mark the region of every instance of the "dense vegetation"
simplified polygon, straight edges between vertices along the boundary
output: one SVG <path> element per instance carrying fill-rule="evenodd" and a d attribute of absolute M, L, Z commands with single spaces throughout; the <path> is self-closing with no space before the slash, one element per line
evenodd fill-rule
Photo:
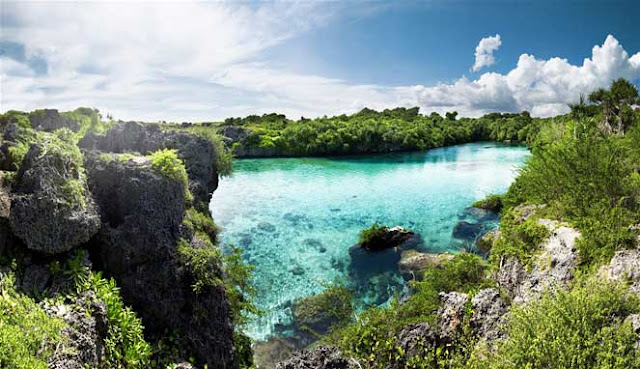
<path fill-rule="evenodd" d="M 419 114 L 418 108 L 397 108 L 380 112 L 368 109 L 364 109 L 356 114 L 312 119 L 289 120 L 283 115 L 271 114 L 228 119 L 218 126 L 222 133 L 228 136 L 238 136 L 232 139 L 234 152 L 237 156 L 300 156 L 333 155 L 420 150 L 471 142 L 488 141 L 530 142 L 534 139 L 541 125 L 554 119 L 532 118 L 527 111 L 519 114 L 507 113 L 492 113 L 479 118 L 457 118 L 457 114 L 451 113 L 444 117 L 436 113 L 425 115 Z M 568 117 L 559 117 L 554 120 L 564 120 Z"/>

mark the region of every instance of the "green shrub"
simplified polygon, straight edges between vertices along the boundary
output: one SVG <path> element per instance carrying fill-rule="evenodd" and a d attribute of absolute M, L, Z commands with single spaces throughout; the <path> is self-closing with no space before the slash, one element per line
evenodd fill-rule
<path fill-rule="evenodd" d="M 180 239 L 177 248 L 177 254 L 181 262 L 193 275 L 193 282 L 192 286 L 194 293 L 198 294 L 205 293 L 210 290 L 223 285 L 221 269 L 221 254 L 219 249 L 210 245 L 207 247 L 195 248 L 190 245 L 184 239 Z"/>
<path fill-rule="evenodd" d="M 387 227 L 375 221 L 371 226 L 367 228 L 362 230 L 359 235 L 359 244 L 367 244 L 384 234 L 384 232 L 387 228 Z"/>
<path fill-rule="evenodd" d="M 168 178 L 182 182 L 186 187 L 188 183 L 188 176 L 183 161 L 178 156 L 177 150 L 171 149 L 163 149 L 152 153 L 148 156 L 151 161 L 151 167 L 155 170 Z"/>
<path fill-rule="evenodd" d="M 353 297 L 351 291 L 344 285 L 336 283 L 318 294 L 301 299 L 295 302 L 293 309 L 293 315 L 297 323 L 302 327 L 311 331 L 311 333 L 316 333 L 315 326 L 323 330 L 328 331 L 335 327 L 349 323 L 352 319 L 354 308 L 352 302 Z"/>
<path fill-rule="evenodd" d="M 511 209 L 508 213 L 504 215 L 501 221 L 501 234 L 494 244 L 491 250 L 490 259 L 494 267 L 498 267 L 503 257 L 516 257 L 524 263 L 529 265 L 534 255 L 539 249 L 542 242 L 550 236 L 549 230 L 544 226 L 537 223 L 540 216 L 539 214 L 533 215 L 520 224 L 516 221 L 519 214 L 515 209 Z"/>
<path fill-rule="evenodd" d="M 568 292 L 561 290 L 544 294 L 540 300 L 511 310 L 508 338 L 499 347 L 496 353 L 491 355 L 487 363 L 481 363 L 480 368 L 503 369 L 535 368 L 539 369 L 608 368 L 615 369 L 640 367 L 640 359 L 634 347 L 637 337 L 628 323 L 622 323 L 627 315 L 640 312 L 640 305 L 637 296 L 631 294 L 625 286 L 614 285 L 598 280 L 592 280 Z"/>
<path fill-rule="evenodd" d="M 498 212 L 503 208 L 502 200 L 502 196 L 495 194 L 490 194 L 485 198 L 481 200 L 474 202 L 471 206 L 493 211 Z"/>
<path fill-rule="evenodd" d="M 117 286 L 115 280 L 102 278 L 102 272 L 97 272 L 82 280 L 79 288 L 83 290 L 94 290 L 99 300 L 106 304 L 109 324 L 105 345 L 108 368 L 134 369 L 147 367 L 151 353 L 151 348 L 144 338 L 142 322 L 130 308 L 124 305 Z"/>
<path fill-rule="evenodd" d="M 63 321 L 57 318 L 50 317 L 34 300 L 17 292 L 13 286 L 15 279 L 13 274 L 4 272 L 0 282 L 0 368 L 29 369 L 46 369 L 48 360 L 56 348 L 56 344 L 62 341 L 61 331 L 65 325 Z"/>
<path fill-rule="evenodd" d="M 212 244 L 217 244 L 217 236 L 221 229 L 215 224 L 210 214 L 200 211 L 199 211 L 194 208 L 188 208 L 183 219 L 182 224 L 190 229 L 195 233 L 204 233 L 210 240 Z"/>

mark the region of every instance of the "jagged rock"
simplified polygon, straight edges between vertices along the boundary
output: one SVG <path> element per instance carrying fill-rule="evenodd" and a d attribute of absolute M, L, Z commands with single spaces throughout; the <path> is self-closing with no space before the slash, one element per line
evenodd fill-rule
<path fill-rule="evenodd" d="M 121 122 L 116 124 L 103 136 L 91 132 L 82 139 L 79 144 L 84 149 L 115 153 L 134 152 L 146 155 L 161 149 L 169 148 L 178 150 L 178 156 L 184 161 L 189 178 L 189 188 L 197 204 L 206 209 L 208 206 L 210 195 L 218 186 L 218 172 L 214 161 L 218 154 L 212 143 L 205 139 L 187 132 L 171 130 L 163 130 L 160 125 L 156 124 L 132 122 Z"/>
<path fill-rule="evenodd" d="M 479 291 L 472 299 L 473 315 L 470 322 L 471 326 L 475 333 L 480 339 L 488 341 L 493 341 L 501 339 L 505 333 L 505 329 L 507 309 L 507 305 L 501 297 L 498 290 L 494 288 L 488 288 Z"/>
<path fill-rule="evenodd" d="M 488 254 L 492 249 L 495 242 L 500 236 L 501 233 L 499 229 L 495 229 L 486 233 L 480 237 L 476 241 L 476 248 L 484 254 Z"/>
<path fill-rule="evenodd" d="M 50 271 L 49 265 L 30 264 L 25 266 L 20 281 L 20 286 L 22 290 L 28 293 L 33 293 L 42 294 L 52 278 Z"/>
<path fill-rule="evenodd" d="M 49 368 L 83 368 L 88 367 L 95 368 L 105 361 L 105 347 L 104 340 L 107 335 L 107 312 L 106 305 L 97 299 L 94 292 L 89 291 L 79 297 L 72 305 L 45 306 L 45 310 L 51 315 L 60 318 L 66 322 L 68 326 L 61 331 L 64 338 L 63 346 L 57 349 L 49 362 Z"/>
<path fill-rule="evenodd" d="M 13 233 L 23 241 L 29 249 L 44 253 L 53 254 L 68 251 L 77 246 L 88 241 L 100 228 L 100 220 L 94 202 L 87 190 L 80 168 L 66 153 L 44 145 L 34 144 L 29 150 L 17 175 L 12 197 L 10 217 Z M 75 187 L 68 186 L 73 182 Z"/>
<path fill-rule="evenodd" d="M 439 333 L 427 323 L 419 323 L 406 326 L 401 330 L 397 337 L 398 345 L 404 350 L 406 359 L 409 359 L 421 353 L 425 348 L 437 346 Z"/>
<path fill-rule="evenodd" d="M 633 330 L 640 335 L 640 314 L 633 314 L 628 316 L 624 321 L 628 321 L 631 325 Z"/>
<path fill-rule="evenodd" d="M 398 269 L 405 280 L 421 280 L 425 270 L 438 267 L 442 265 L 442 263 L 452 259 L 454 255 L 450 254 L 441 254 L 423 253 L 416 250 L 406 250 L 401 253 L 401 258 L 398 264 Z"/>
<path fill-rule="evenodd" d="M 296 300 L 293 305 L 292 313 L 296 326 L 303 330 L 311 330 L 317 334 L 326 334 L 335 325 L 342 322 L 350 317 L 352 310 L 351 302 L 338 290 L 332 289 L 328 289 L 318 294 Z"/>
<path fill-rule="evenodd" d="M 228 143 L 233 143 L 238 142 L 246 138 L 251 132 L 250 130 L 240 127 L 232 126 L 228 125 L 221 128 L 220 132 L 225 138 Z"/>
<path fill-rule="evenodd" d="M 452 237 L 462 240 L 469 240 L 474 241 L 483 231 L 485 227 L 481 224 L 472 223 L 463 221 L 457 223 L 452 232 Z"/>
<path fill-rule="evenodd" d="M 396 226 L 392 227 L 384 227 L 380 229 L 380 231 L 375 233 L 371 238 L 360 244 L 360 247 L 368 251 L 382 251 L 388 249 L 402 246 L 406 243 L 415 238 L 415 233 L 400 226 Z"/>
<path fill-rule="evenodd" d="M 29 120 L 33 129 L 51 132 L 61 128 L 68 128 L 73 131 L 77 131 L 81 124 L 77 121 L 60 115 L 57 109 L 43 109 L 41 110 L 36 110 L 29 114 Z"/>
<path fill-rule="evenodd" d="M 321 346 L 312 350 L 304 350 L 295 354 L 289 359 L 276 365 L 276 369 L 355 369 L 360 367 L 355 360 L 343 357 L 341 352 L 338 348 L 334 347 Z"/>
<path fill-rule="evenodd" d="M 231 313 L 224 286 L 211 287 L 197 294 L 192 286 L 197 277 L 192 269 L 181 260 L 177 252 L 178 241 L 183 237 L 180 226 L 185 209 L 185 185 L 181 180 L 164 176 L 151 168 L 147 159 L 143 157 L 132 158 L 87 152 L 85 158 L 89 186 L 99 205 L 103 226 L 99 233 L 92 241 L 93 259 L 100 263 L 99 267 L 117 280 L 125 303 L 132 306 L 144 320 L 145 330 L 151 334 L 161 334 L 165 329 L 181 331 L 182 345 L 197 358 L 198 362 L 207 363 L 209 368 L 222 369 L 236 367 L 233 349 L 233 328 L 231 322 Z M 182 243 L 185 247 L 194 248 L 206 247 L 197 237 L 187 238 Z M 223 273 L 219 264 L 209 264 L 210 272 L 221 277 Z"/>
<path fill-rule="evenodd" d="M 539 296 L 545 289 L 564 288 L 573 278 L 578 256 L 575 246 L 576 240 L 582 235 L 578 231 L 555 221 L 544 219 L 539 219 L 537 224 L 544 225 L 551 233 L 550 237 L 540 245 L 540 253 L 533 257 L 533 269 L 529 273 L 526 267 L 516 258 L 512 257 L 501 261 L 500 268 L 495 277 L 498 283 L 509 295 L 515 303 L 527 302 L 532 298 Z"/>
<path fill-rule="evenodd" d="M 274 369 L 277 363 L 285 361 L 292 356 L 296 349 L 296 345 L 283 338 L 277 337 L 271 337 L 266 341 L 255 342 L 252 348 L 254 355 L 254 362 L 257 368 L 262 369 Z"/>
<path fill-rule="evenodd" d="M 439 319 L 440 329 L 439 328 L 440 339 L 444 341 L 453 341 L 461 330 L 464 317 L 465 306 L 469 300 L 469 296 L 467 294 L 456 292 L 451 292 L 447 293 L 441 292 L 439 296 L 442 303 L 442 307 L 438 310 L 437 315 Z"/>
<path fill-rule="evenodd" d="M 401 259 L 401 255 L 403 251 L 413 249 L 419 247 L 422 241 L 419 235 L 409 231 L 405 230 L 400 227 L 393 227 L 384 232 L 385 236 L 381 236 L 375 243 L 375 247 L 371 245 L 364 247 L 358 243 L 349 249 L 350 262 L 349 263 L 349 273 L 352 278 L 369 281 L 373 276 L 381 275 L 388 272 L 397 273 L 398 263 Z"/>
<path fill-rule="evenodd" d="M 633 249 L 631 250 L 621 250 L 616 252 L 613 258 L 612 258 L 608 267 L 609 279 L 619 281 L 627 281 L 631 282 L 631 290 L 640 295 L 640 249 Z"/>

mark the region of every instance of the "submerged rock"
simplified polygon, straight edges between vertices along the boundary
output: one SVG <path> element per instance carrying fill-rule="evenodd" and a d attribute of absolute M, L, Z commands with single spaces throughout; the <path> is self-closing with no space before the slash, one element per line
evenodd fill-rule
<path fill-rule="evenodd" d="M 253 357 L 256 367 L 260 369 L 274 369 L 278 363 L 282 362 L 290 358 L 296 350 L 296 345 L 284 338 L 276 337 L 271 337 L 266 341 L 261 341 L 255 342 L 252 348 L 254 356 Z"/>
<path fill-rule="evenodd" d="M 287 360 L 276 365 L 276 369 L 357 369 L 361 367 L 354 358 L 345 358 L 342 353 L 338 348 L 331 346 L 321 346 L 311 350 L 304 350 L 295 354 L 294 356 Z"/>
<path fill-rule="evenodd" d="M 100 228 L 100 219 L 94 202 L 88 190 L 82 172 L 81 163 L 75 162 L 74 154 L 65 152 L 63 148 L 52 145 L 33 144 L 29 150 L 16 177 L 11 204 L 10 217 L 12 232 L 23 241 L 30 250 L 51 254 L 64 252 L 88 241 Z"/>
<path fill-rule="evenodd" d="M 452 232 L 452 237 L 462 240 L 469 240 L 473 241 L 480 235 L 481 235 L 485 227 L 481 224 L 472 223 L 463 221 L 457 223 Z"/>
<path fill-rule="evenodd" d="M 423 253 L 416 250 L 406 250 L 401 253 L 401 258 L 397 265 L 398 265 L 398 270 L 405 280 L 421 280 L 425 270 L 432 268 L 436 268 L 440 266 L 445 262 L 453 258 L 453 254 L 441 254 Z"/>

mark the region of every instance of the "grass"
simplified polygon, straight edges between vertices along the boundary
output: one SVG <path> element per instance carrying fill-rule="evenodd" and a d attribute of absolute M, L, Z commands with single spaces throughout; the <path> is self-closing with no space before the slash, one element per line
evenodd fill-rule
<path fill-rule="evenodd" d="M 359 234 L 359 243 L 363 245 L 368 244 L 379 237 L 384 234 L 384 232 L 387 228 L 387 227 L 375 221 L 372 225 L 367 228 L 362 230 Z"/>

